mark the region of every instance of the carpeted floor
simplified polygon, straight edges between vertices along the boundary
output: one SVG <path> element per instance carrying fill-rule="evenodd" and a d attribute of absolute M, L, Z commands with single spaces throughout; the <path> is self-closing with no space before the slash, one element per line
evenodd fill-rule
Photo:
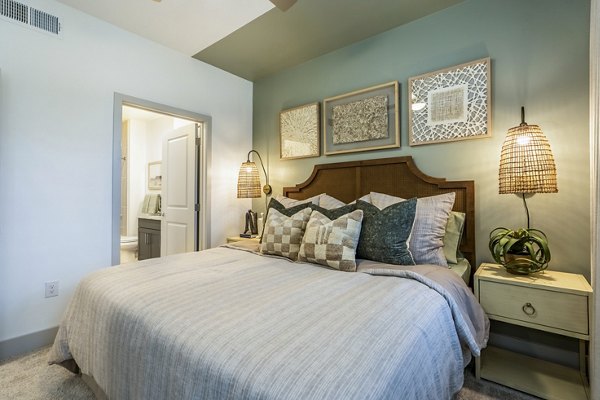
<path fill-rule="evenodd" d="M 75 375 L 60 366 L 48 366 L 47 361 L 47 353 L 49 348 L 45 347 L 39 350 L 17 358 L 0 362 L 0 400 L 94 400 L 94 395 L 82 380 L 80 376 Z M 511 400 L 531 400 L 536 398 L 484 380 L 477 382 L 472 374 L 471 369 L 467 368 L 465 374 L 465 387 L 456 395 L 455 400 L 490 400 L 494 399 Z"/>

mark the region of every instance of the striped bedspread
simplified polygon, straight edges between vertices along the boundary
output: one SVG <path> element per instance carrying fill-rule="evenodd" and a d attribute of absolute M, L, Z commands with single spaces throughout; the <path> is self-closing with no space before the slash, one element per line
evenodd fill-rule
<path fill-rule="evenodd" d="M 91 375 L 110 399 L 449 399 L 462 387 L 466 349 L 477 356 L 487 340 L 487 319 L 466 287 L 450 290 L 418 273 L 366 266 L 363 273 L 340 272 L 310 264 L 294 263 L 221 246 L 215 249 L 148 260 L 98 271 L 82 280 L 69 304 L 50 355 L 50 363 L 67 363 L 73 358 L 83 373 Z"/>

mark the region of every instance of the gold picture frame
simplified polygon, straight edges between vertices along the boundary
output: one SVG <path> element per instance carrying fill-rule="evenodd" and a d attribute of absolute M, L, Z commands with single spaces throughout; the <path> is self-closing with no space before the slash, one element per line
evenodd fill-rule
<path fill-rule="evenodd" d="M 294 159 L 314 157 L 320 156 L 320 102 L 315 102 L 280 111 L 280 159 Z"/>
<path fill-rule="evenodd" d="M 491 59 L 488 57 L 409 78 L 408 83 L 408 98 L 409 146 L 415 146 L 429 144 L 490 137 L 492 129 L 491 124 Z"/>
<path fill-rule="evenodd" d="M 323 138 L 325 155 L 350 153 L 400 147 L 399 99 L 398 95 L 399 85 L 398 81 L 393 81 L 371 87 L 332 97 L 323 100 Z"/>

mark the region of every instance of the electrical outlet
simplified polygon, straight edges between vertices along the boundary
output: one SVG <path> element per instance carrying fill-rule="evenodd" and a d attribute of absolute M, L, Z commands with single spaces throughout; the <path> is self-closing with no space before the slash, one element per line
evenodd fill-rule
<path fill-rule="evenodd" d="M 58 296 L 59 294 L 59 281 L 51 281 L 45 283 L 45 296 L 46 298 Z"/>

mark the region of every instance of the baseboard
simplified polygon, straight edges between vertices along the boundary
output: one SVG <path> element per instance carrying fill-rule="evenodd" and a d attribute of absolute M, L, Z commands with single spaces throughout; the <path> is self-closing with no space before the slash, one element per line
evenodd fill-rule
<path fill-rule="evenodd" d="M 42 347 L 49 345 L 53 343 L 59 327 L 53 327 L 48 329 L 21 336 L 3 341 L 0 342 L 0 361 L 27 353 Z"/>

